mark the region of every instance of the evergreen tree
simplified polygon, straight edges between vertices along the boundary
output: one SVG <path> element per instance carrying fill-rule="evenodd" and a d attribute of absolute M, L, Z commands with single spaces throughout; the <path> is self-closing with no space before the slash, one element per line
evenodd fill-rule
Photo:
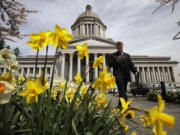
<path fill-rule="evenodd" d="M 18 47 L 14 49 L 14 53 L 17 57 L 18 56 L 20 55 L 20 51 Z"/>
<path fill-rule="evenodd" d="M 1 49 L 6 48 L 6 46 L 4 40 L 0 40 L 0 50 L 3 50 Z"/>

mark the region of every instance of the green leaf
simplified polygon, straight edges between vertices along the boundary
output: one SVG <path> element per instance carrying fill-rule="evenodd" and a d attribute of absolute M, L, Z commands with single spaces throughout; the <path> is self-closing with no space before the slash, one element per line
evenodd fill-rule
<path fill-rule="evenodd" d="M 78 135 L 78 134 L 74 121 L 74 119 L 72 119 L 72 126 L 74 131 L 76 135 Z"/>

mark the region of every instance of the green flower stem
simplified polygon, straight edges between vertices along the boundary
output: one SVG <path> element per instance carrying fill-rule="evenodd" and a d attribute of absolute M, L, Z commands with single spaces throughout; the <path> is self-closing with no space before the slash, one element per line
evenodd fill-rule
<path fill-rule="evenodd" d="M 57 46 L 56 49 L 54 60 L 53 66 L 53 70 L 51 76 L 50 89 L 50 94 L 52 89 L 54 77 L 55 68 L 57 59 L 57 53 L 59 46 Z"/>
<path fill-rule="evenodd" d="M 36 80 L 37 68 L 38 61 L 39 49 L 37 49 L 36 59 L 35 68 L 34 80 Z"/>
<path fill-rule="evenodd" d="M 41 81 L 42 85 L 44 85 L 44 81 L 46 70 L 47 61 L 48 53 L 48 44 L 46 48 L 46 53 L 44 67 L 43 72 L 42 83 Z"/>
<path fill-rule="evenodd" d="M 11 83 L 12 70 L 11 66 L 10 68 L 9 75 L 9 83 Z"/>

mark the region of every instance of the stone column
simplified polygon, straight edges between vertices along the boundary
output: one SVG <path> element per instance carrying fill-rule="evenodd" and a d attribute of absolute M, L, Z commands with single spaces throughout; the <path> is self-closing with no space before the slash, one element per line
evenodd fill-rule
<path fill-rule="evenodd" d="M 77 72 L 80 76 L 81 74 L 81 64 L 80 55 L 78 53 L 77 60 L 77 70 L 78 70 Z"/>
<path fill-rule="evenodd" d="M 168 67 L 166 67 L 166 72 L 167 70 L 166 74 L 168 79 L 168 82 L 171 82 L 171 79 L 170 79 Z"/>
<path fill-rule="evenodd" d="M 27 67 L 27 77 L 29 77 L 29 73 L 30 69 L 31 68 Z"/>
<path fill-rule="evenodd" d="M 153 79 L 155 83 L 157 82 L 156 77 L 155 70 L 153 66 L 152 69 Z"/>
<path fill-rule="evenodd" d="M 149 67 L 147 67 L 147 73 L 148 83 L 152 82 L 151 81 L 150 74 Z"/>
<path fill-rule="evenodd" d="M 89 27 L 90 31 L 89 34 L 92 35 L 92 24 L 90 24 Z"/>
<path fill-rule="evenodd" d="M 73 66 L 73 55 L 74 54 L 70 53 L 70 58 L 69 61 L 70 65 L 69 69 L 70 67 L 69 72 L 69 81 L 73 80 L 72 79 L 72 75 L 73 71 L 72 72 Z"/>
<path fill-rule="evenodd" d="M 96 67 L 95 70 L 95 79 L 98 78 L 98 67 Z M 95 53 L 94 56 L 94 60 L 97 60 L 97 53 Z"/>
<path fill-rule="evenodd" d="M 179 84 L 180 80 L 178 68 L 178 66 L 173 66 L 172 69 L 172 73 L 174 77 L 174 82 L 178 82 Z"/>
<path fill-rule="evenodd" d="M 142 82 L 145 83 L 146 81 L 145 74 L 144 67 L 142 67 Z"/>
<path fill-rule="evenodd" d="M 64 78 L 65 66 L 65 55 L 66 54 L 62 53 L 62 57 L 61 68 L 61 77 Z"/>
<path fill-rule="evenodd" d="M 39 73 L 36 75 L 41 75 L 42 69 L 42 67 L 39 67 Z"/>
<path fill-rule="evenodd" d="M 104 59 L 103 60 L 103 70 L 106 66 L 106 64 L 105 53 L 103 55 Z"/>
<path fill-rule="evenodd" d="M 167 67 L 168 74 L 169 78 L 169 81 L 172 82 L 172 80 L 169 67 Z"/>
<path fill-rule="evenodd" d="M 24 67 L 22 67 L 21 70 L 21 77 L 23 77 L 24 69 Z M 4 70 L 5 72 L 5 69 Z"/>
<path fill-rule="evenodd" d="M 34 78 L 35 72 L 35 68 L 33 67 L 32 66 L 33 70 L 32 68 L 33 72 L 32 75 Z"/>
<path fill-rule="evenodd" d="M 86 24 L 87 30 L 87 35 L 89 35 L 89 26 L 90 25 Z"/>
<path fill-rule="evenodd" d="M 159 78 L 159 82 L 163 81 L 162 80 L 161 74 L 160 71 L 160 67 L 157 67 Z"/>
<path fill-rule="evenodd" d="M 167 82 L 165 71 L 163 66 L 162 68 L 162 71 L 164 79 L 164 82 Z"/>
<path fill-rule="evenodd" d="M 88 67 L 89 62 L 89 58 L 86 57 L 86 61 L 87 71 L 86 82 L 89 82 L 89 65 Z"/>
<path fill-rule="evenodd" d="M 139 76 L 139 82 L 142 82 L 142 78 L 143 77 Z M 140 67 L 136 67 L 138 72 L 140 72 Z"/>

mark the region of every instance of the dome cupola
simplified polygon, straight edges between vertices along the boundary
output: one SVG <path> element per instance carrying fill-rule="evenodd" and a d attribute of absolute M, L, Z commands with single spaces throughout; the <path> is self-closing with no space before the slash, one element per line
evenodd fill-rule
<path fill-rule="evenodd" d="M 79 38 L 84 37 L 93 36 L 103 38 L 105 38 L 106 28 L 106 27 L 97 14 L 92 11 L 92 9 L 91 5 L 87 5 L 86 7 L 86 11 L 80 14 L 73 25 L 71 27 L 72 31 L 72 35 L 73 34 L 75 38 Z"/>

